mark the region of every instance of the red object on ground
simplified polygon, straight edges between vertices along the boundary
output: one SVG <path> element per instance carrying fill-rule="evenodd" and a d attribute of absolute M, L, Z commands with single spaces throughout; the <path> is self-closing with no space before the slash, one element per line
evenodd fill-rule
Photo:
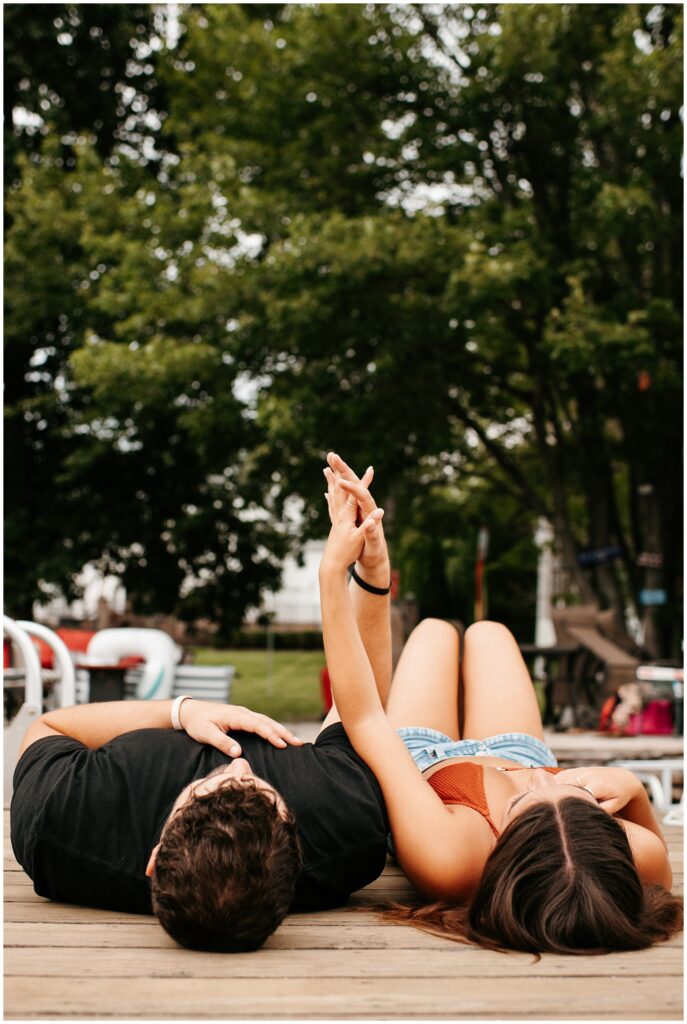
<path fill-rule="evenodd" d="M 601 710 L 599 725 L 598 727 L 599 731 L 609 731 L 611 728 L 611 716 L 620 700 L 616 692 L 605 700 Z"/>
<path fill-rule="evenodd" d="M 333 703 L 330 679 L 326 666 L 320 671 L 320 680 L 322 703 L 324 716 L 328 713 L 331 708 Z"/>
<path fill-rule="evenodd" d="M 673 702 L 668 699 L 657 699 L 648 702 L 641 712 L 630 716 L 629 721 L 624 731 L 626 735 L 658 735 L 673 734 L 674 727 Z"/>

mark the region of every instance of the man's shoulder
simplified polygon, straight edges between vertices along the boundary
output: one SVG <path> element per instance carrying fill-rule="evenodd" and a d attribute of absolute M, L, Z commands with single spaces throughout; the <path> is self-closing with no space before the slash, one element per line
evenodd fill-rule
<path fill-rule="evenodd" d="M 46 772 L 57 769 L 62 766 L 88 757 L 89 750 L 83 743 L 70 737 L 59 734 L 39 737 L 25 749 L 19 758 L 14 771 L 13 784 L 15 791 L 27 775 L 36 775 L 45 776 Z"/>
<path fill-rule="evenodd" d="M 328 727 L 320 733 L 315 742 L 310 748 L 310 755 L 314 763 L 304 790 L 306 817 L 323 816 L 327 826 L 346 838 L 346 844 L 352 838 L 371 832 L 375 835 L 380 827 L 385 827 L 386 815 L 381 788 L 372 771 L 352 746 L 340 721 Z M 359 832 L 356 836 L 351 824 L 358 821 Z"/>
<path fill-rule="evenodd" d="M 314 742 L 315 748 L 319 750 L 326 749 L 337 749 L 355 754 L 354 749 L 347 735 L 343 725 L 340 721 L 332 724 L 321 730 Z"/>

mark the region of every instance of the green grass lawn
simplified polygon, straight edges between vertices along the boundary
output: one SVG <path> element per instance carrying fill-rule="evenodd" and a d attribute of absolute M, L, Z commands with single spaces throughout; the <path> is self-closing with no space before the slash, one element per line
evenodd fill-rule
<path fill-rule="evenodd" d="M 320 672 L 325 664 L 324 651 L 274 651 L 270 656 L 266 650 L 224 649 L 203 648 L 194 648 L 194 662 L 199 665 L 213 665 L 232 664 L 237 671 L 232 684 L 230 699 L 232 703 L 243 705 L 281 721 L 320 721 L 323 712 L 320 687 Z M 542 684 L 534 683 L 539 703 L 543 709 L 544 699 Z"/>
<path fill-rule="evenodd" d="M 325 663 L 324 651 L 275 651 L 270 654 L 265 650 L 194 648 L 194 663 L 200 665 L 232 664 L 237 671 L 232 684 L 230 699 L 232 703 L 243 705 L 279 720 L 319 720 L 322 715 L 319 674 Z"/>

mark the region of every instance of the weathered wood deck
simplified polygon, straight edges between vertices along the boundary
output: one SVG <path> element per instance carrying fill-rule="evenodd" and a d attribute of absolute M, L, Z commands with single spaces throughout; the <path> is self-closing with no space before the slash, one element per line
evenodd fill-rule
<path fill-rule="evenodd" d="M 542 1019 L 673 1020 L 682 1018 L 683 937 L 647 951 L 589 958 L 545 956 L 536 964 L 529 955 L 494 953 L 428 936 L 412 928 L 383 923 L 371 912 L 357 910 L 380 889 L 400 896 L 408 887 L 396 866 L 388 865 L 381 879 L 355 897 L 349 910 L 290 916 L 258 953 L 233 955 L 195 953 L 176 947 L 152 918 L 118 914 L 52 903 L 34 895 L 31 883 L 12 857 L 5 811 L 5 1019 L 392 1019 Z M 677 889 L 683 889 L 682 831 L 674 827 L 668 831 Z"/>

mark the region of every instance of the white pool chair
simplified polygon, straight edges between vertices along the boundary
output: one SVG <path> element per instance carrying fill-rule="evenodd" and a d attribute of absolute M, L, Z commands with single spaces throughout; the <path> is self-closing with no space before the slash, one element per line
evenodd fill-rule
<path fill-rule="evenodd" d="M 23 699 L 17 712 L 5 723 L 3 747 L 3 797 L 5 807 L 10 803 L 12 791 L 12 778 L 19 748 L 27 728 L 42 714 L 45 707 L 44 683 L 49 679 L 53 683 L 51 696 L 58 706 L 69 706 L 75 703 L 75 672 L 71 656 L 65 644 L 53 631 L 37 623 L 23 620 L 16 621 L 7 616 L 3 616 L 3 633 L 12 642 L 16 663 L 11 669 L 5 669 L 4 686 L 19 691 L 23 690 Z M 32 637 L 42 639 L 53 650 L 56 672 L 42 670 L 36 647 L 32 641 Z"/>
<path fill-rule="evenodd" d="M 663 824 L 680 825 L 684 824 L 684 779 L 682 795 L 679 802 L 673 803 L 673 774 L 684 774 L 684 758 L 668 758 L 655 760 L 629 759 L 621 759 L 609 761 L 609 767 L 621 767 L 632 771 L 648 788 L 657 814 L 662 816 Z"/>

